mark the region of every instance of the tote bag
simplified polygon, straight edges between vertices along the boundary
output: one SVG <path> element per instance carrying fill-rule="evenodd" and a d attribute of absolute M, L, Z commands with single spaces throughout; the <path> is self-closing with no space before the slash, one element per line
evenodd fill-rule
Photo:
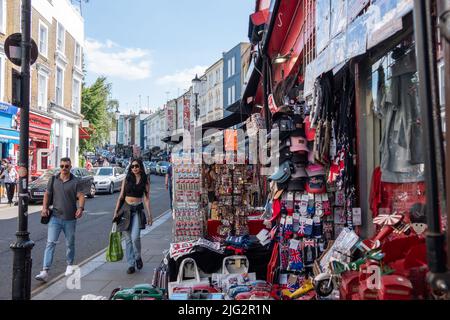
<path fill-rule="evenodd" d="M 196 263 L 194 259 L 190 258 L 185 258 L 182 262 L 179 268 L 177 279 L 175 282 L 171 282 L 168 284 L 169 294 L 169 300 L 175 295 L 181 293 L 186 293 L 190 294 L 199 289 L 207 291 L 214 289 L 210 285 L 209 278 L 201 279 L 199 271 Z M 184 278 L 184 274 L 188 267 L 188 264 L 192 264 L 194 271 L 194 279 L 186 280 Z"/>
<path fill-rule="evenodd" d="M 109 241 L 109 245 L 106 254 L 106 260 L 109 262 L 118 262 L 122 260 L 124 255 L 123 252 L 121 241 L 121 233 L 117 231 L 117 225 L 118 224 L 114 223 L 111 231 Z"/>

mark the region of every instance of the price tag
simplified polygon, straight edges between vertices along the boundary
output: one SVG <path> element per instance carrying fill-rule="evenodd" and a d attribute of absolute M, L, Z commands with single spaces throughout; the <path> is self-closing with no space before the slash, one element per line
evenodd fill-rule
<path fill-rule="evenodd" d="M 362 224 L 362 215 L 361 208 L 354 208 L 352 209 L 353 219 L 353 224 L 356 226 L 361 226 Z"/>

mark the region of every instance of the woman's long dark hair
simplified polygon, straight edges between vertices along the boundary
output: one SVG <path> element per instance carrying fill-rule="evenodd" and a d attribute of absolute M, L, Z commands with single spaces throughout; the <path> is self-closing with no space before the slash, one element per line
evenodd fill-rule
<path fill-rule="evenodd" d="M 130 165 L 128 170 L 126 179 L 127 183 L 136 183 L 136 177 L 132 171 L 132 166 L 134 162 L 137 162 L 139 164 L 141 172 L 141 177 L 140 184 L 144 184 L 149 183 L 148 178 L 148 177 L 145 171 L 145 167 L 143 163 L 142 159 L 138 158 L 134 159 L 133 158 L 130 162 Z"/>

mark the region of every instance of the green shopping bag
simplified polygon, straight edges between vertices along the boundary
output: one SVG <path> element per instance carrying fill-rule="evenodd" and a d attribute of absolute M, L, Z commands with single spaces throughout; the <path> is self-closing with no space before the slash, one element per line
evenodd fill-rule
<path fill-rule="evenodd" d="M 114 223 L 111 231 L 109 241 L 109 245 L 106 254 L 106 260 L 109 262 L 118 262 L 122 260 L 123 258 L 123 251 L 121 241 L 121 233 L 117 231 L 117 225 L 118 224 Z"/>

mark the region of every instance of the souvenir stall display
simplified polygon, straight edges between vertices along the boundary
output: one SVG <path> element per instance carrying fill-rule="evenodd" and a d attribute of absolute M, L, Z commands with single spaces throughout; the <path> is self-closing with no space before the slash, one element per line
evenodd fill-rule
<path fill-rule="evenodd" d="M 217 237 L 223 240 L 230 235 L 238 236 L 255 235 L 264 228 L 263 223 L 259 218 L 264 209 L 257 207 L 260 198 L 256 176 L 256 172 L 253 165 L 237 164 L 217 164 L 202 171 L 206 172 L 204 180 L 204 189 L 208 190 L 208 194 L 209 201 L 213 201 L 211 205 L 210 216 L 208 223 L 208 236 Z"/>
<path fill-rule="evenodd" d="M 179 242 L 196 240 L 204 236 L 206 220 L 205 217 L 205 211 L 201 206 L 199 201 L 201 194 L 201 166 L 193 164 L 190 160 L 179 158 L 174 158 L 173 163 L 173 205 L 174 211 L 173 215 L 174 219 L 173 230 L 173 242 Z"/>

